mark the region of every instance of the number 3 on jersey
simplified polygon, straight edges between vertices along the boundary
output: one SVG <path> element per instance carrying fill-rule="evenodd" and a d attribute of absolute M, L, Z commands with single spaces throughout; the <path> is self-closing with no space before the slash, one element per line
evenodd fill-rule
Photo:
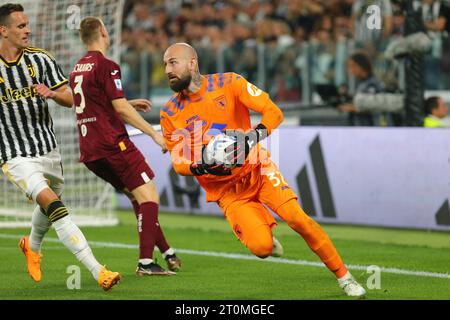
<path fill-rule="evenodd" d="M 77 114 L 79 114 L 83 113 L 85 106 L 85 98 L 82 89 L 83 75 L 77 75 L 74 80 L 75 84 L 76 84 L 74 88 L 74 95 L 79 94 L 81 99 L 80 100 L 80 104 L 78 105 L 77 106 L 75 102 L 75 109 Z"/>

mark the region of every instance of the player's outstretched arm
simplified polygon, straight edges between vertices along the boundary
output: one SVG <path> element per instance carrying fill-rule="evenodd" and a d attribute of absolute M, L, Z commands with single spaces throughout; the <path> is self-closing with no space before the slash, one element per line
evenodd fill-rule
<path fill-rule="evenodd" d="M 248 109 L 262 114 L 262 118 L 260 123 L 251 129 L 246 131 L 243 139 L 237 139 L 234 145 L 233 152 L 229 153 L 227 160 L 233 163 L 237 163 L 242 164 L 249 154 L 251 149 L 257 145 L 261 141 L 271 134 L 271 132 L 275 129 L 282 123 L 284 116 L 281 110 L 270 98 L 268 94 L 247 81 L 240 75 L 234 74 L 234 79 L 231 86 L 234 97 L 244 106 Z M 227 130 L 226 134 L 237 137 L 241 135 L 239 131 L 231 130 Z"/>
<path fill-rule="evenodd" d="M 165 143 L 164 138 L 146 121 L 142 117 L 128 101 L 124 98 L 120 98 L 112 100 L 112 104 L 115 110 L 121 117 L 125 122 L 140 130 L 149 136 L 161 147 L 163 152 L 167 152 L 167 147 Z"/>
<path fill-rule="evenodd" d="M 41 83 L 42 84 L 35 85 L 34 87 L 36 91 L 42 98 L 47 99 L 49 98 L 54 100 L 54 101 L 60 105 L 65 107 L 70 108 L 73 106 L 73 100 L 72 93 L 68 86 L 64 85 L 54 90 L 49 89 L 46 85 Z"/>
<path fill-rule="evenodd" d="M 269 134 L 281 124 L 284 118 L 283 114 L 280 108 L 269 98 L 265 104 L 261 107 L 251 107 L 249 108 L 262 114 L 262 118 L 261 122 L 267 129 Z"/>

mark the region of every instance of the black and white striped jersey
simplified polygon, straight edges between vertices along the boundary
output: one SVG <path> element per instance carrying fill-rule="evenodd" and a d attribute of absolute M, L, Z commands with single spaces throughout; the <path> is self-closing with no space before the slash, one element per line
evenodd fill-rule
<path fill-rule="evenodd" d="M 24 49 L 18 58 L 14 61 L 7 61 L 0 55 L 0 164 L 18 156 L 27 157 L 33 157 L 46 154 L 56 148 L 57 144 L 52 121 L 46 100 L 42 99 L 34 90 L 33 85 L 41 83 L 54 90 L 68 82 L 52 55 L 43 49 L 29 47 Z"/>

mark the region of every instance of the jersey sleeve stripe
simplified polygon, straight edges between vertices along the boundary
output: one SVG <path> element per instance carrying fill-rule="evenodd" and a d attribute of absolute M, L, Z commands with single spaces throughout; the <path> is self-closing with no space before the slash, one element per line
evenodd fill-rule
<path fill-rule="evenodd" d="M 233 73 L 231 72 L 227 73 L 226 74 L 228 78 L 227 81 L 227 84 L 231 84 L 231 83 L 233 79 Z"/>
<path fill-rule="evenodd" d="M 55 79 L 55 83 L 59 83 L 65 80 L 66 80 L 66 78 L 63 74 L 59 66 L 56 62 L 57 61 L 51 61 L 51 66 L 53 75 Z"/>
<path fill-rule="evenodd" d="M 49 60 L 44 57 L 44 61 L 47 69 L 48 81 L 46 81 L 47 84 L 50 89 L 53 89 L 58 86 L 62 84 L 61 83 L 65 81 L 67 82 L 67 78 L 66 80 L 63 76 L 62 79 L 58 73 L 58 68 L 59 68 L 55 61 Z"/>
<path fill-rule="evenodd" d="M 211 92 L 213 89 L 213 76 L 214 75 L 210 74 L 207 77 L 208 84 L 207 85 L 207 92 Z"/>
<path fill-rule="evenodd" d="M 55 90 L 62 86 L 63 86 L 63 85 L 68 83 L 68 81 L 66 78 L 65 80 L 49 88 L 51 90 Z"/>
<path fill-rule="evenodd" d="M 224 75 L 225 74 L 221 73 L 219 75 L 219 88 L 222 88 L 224 84 Z"/>

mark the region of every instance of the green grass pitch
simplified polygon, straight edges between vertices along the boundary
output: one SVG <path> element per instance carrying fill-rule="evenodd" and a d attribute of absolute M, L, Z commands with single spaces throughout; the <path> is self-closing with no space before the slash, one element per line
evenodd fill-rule
<path fill-rule="evenodd" d="M 203 299 L 244 300 L 351 299 L 345 296 L 331 273 L 316 263 L 321 261 L 311 252 L 302 239 L 283 222 L 273 232 L 283 244 L 285 253 L 283 260 L 266 261 L 258 259 L 247 259 L 251 255 L 234 236 L 225 220 L 217 217 L 196 216 L 160 213 L 160 222 L 164 229 L 169 243 L 180 251 L 179 255 L 183 262 L 182 270 L 174 277 L 138 277 L 134 274 L 138 257 L 136 223 L 131 211 L 118 212 L 121 223 L 115 227 L 82 228 L 98 260 L 112 269 L 121 273 L 124 279 L 111 291 L 105 293 L 75 258 L 58 242 L 55 232 L 51 230 L 44 241 L 42 266 L 43 278 L 40 283 L 34 283 L 26 272 L 25 259 L 17 244 L 21 235 L 28 234 L 29 229 L 0 229 L 0 300 L 11 299 L 131 299 L 198 300 Z M 348 226 L 325 225 L 325 229 L 337 247 L 345 263 L 354 266 L 376 266 L 396 269 L 390 272 L 382 270 L 380 276 L 380 288 L 369 289 L 367 281 L 372 275 L 363 268 L 350 269 L 367 291 L 367 299 L 450 299 L 450 233 Z M 66 283 L 69 276 L 66 269 L 71 265 L 79 265 L 81 270 L 81 288 L 77 290 L 68 290 Z M 417 274 L 403 274 L 412 271 L 430 272 L 428 277 Z M 298 260 L 315 262 L 313 265 L 295 264 Z M 164 262 L 159 252 L 155 250 L 155 256 L 164 267 Z M 110 243 L 107 247 L 98 242 Z M 218 253 L 212 255 L 206 252 Z"/>

